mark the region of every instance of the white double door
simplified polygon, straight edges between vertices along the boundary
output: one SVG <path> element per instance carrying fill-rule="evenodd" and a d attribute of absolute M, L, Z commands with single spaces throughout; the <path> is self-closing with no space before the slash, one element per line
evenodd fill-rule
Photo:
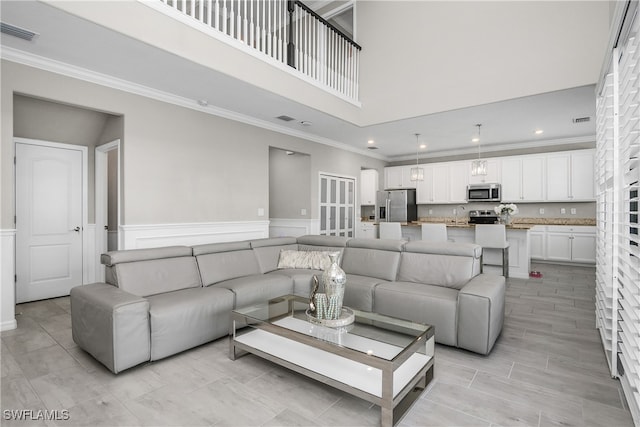
<path fill-rule="evenodd" d="M 83 284 L 83 152 L 79 147 L 66 149 L 59 146 L 24 143 L 16 143 L 16 303 L 68 295 L 71 288 Z"/>
<path fill-rule="evenodd" d="M 355 179 L 321 174 L 320 177 L 320 195 L 319 199 L 320 215 L 320 234 L 323 235 L 354 237 L 355 223 Z"/>

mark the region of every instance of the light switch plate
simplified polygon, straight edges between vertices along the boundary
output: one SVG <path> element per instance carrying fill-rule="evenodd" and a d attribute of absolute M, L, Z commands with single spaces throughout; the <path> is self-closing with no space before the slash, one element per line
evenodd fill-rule
<path fill-rule="evenodd" d="M 566 214 L 566 210 L 565 208 L 561 208 L 560 213 L 562 214 Z"/>
<path fill-rule="evenodd" d="M 429 215 L 432 215 L 433 213 L 433 209 L 429 209 L 428 212 Z"/>
<path fill-rule="evenodd" d="M 571 208 L 570 212 L 571 212 L 572 215 L 576 215 L 577 211 L 576 208 Z"/>
<path fill-rule="evenodd" d="M 300 210 L 302 216 L 307 215 L 307 210 L 304 208 L 302 208 L 301 211 Z"/>
<path fill-rule="evenodd" d="M 264 208 L 258 208 L 258 212 L 257 213 L 259 217 L 260 215 L 260 217 L 265 215 L 265 211 Z"/>
<path fill-rule="evenodd" d="M 539 210 L 539 214 L 543 215 L 545 213 L 545 209 L 544 208 L 540 208 Z"/>

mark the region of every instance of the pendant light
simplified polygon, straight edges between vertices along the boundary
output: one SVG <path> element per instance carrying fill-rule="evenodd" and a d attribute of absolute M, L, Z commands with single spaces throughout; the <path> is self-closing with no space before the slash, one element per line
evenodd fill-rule
<path fill-rule="evenodd" d="M 418 157 L 419 151 L 419 141 L 418 139 L 420 134 L 417 133 L 415 134 L 416 138 L 416 167 L 410 169 L 410 180 L 413 181 L 423 181 L 424 179 L 424 169 L 420 167 L 419 166 L 419 161 Z"/>
<path fill-rule="evenodd" d="M 481 160 L 480 155 L 480 147 L 481 143 L 480 138 L 480 134 L 481 124 L 475 124 L 478 128 L 477 137 L 471 141 L 477 142 L 478 146 L 478 159 L 472 161 L 471 166 L 471 172 L 472 176 L 487 175 L 487 160 Z"/>

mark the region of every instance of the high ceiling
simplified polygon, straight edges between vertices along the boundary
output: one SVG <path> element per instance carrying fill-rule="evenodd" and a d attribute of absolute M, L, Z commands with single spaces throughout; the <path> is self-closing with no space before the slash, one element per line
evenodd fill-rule
<path fill-rule="evenodd" d="M 595 140 L 595 86 L 587 86 L 440 113 L 360 127 L 197 64 L 67 13 L 44 3 L 29 1 L 0 1 L 2 21 L 34 31 L 40 35 L 30 42 L 2 34 L 2 57 L 26 63 L 44 63 L 50 60 L 98 73 L 188 100 L 208 99 L 209 111 L 307 138 L 313 141 L 334 145 L 390 161 L 415 159 L 417 145 L 415 134 L 420 133 L 419 142 L 428 145 L 420 156 L 444 156 L 477 153 L 478 146 L 470 141 L 477 129 L 474 124 L 481 124 L 481 148 L 483 152 L 548 146 L 556 144 L 588 143 Z M 283 114 L 297 119 L 287 123 L 275 118 Z M 375 150 L 368 150 L 368 140 L 374 141 Z M 573 119 L 586 117 L 591 120 L 575 123 Z M 535 135 L 534 130 L 542 130 L 543 134 Z M 312 123 L 305 126 L 302 121 Z"/>

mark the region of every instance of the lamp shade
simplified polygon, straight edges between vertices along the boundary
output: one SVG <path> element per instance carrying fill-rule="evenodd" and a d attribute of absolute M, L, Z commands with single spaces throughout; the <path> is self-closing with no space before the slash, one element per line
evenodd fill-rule
<path fill-rule="evenodd" d="M 411 168 L 410 173 L 410 180 L 413 181 L 423 181 L 424 179 L 424 169 L 416 166 L 416 167 Z"/>

